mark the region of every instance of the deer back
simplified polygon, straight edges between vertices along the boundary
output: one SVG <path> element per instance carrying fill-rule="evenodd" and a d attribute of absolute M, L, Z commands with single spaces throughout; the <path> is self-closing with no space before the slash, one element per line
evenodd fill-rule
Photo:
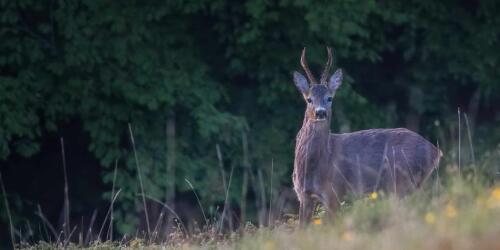
<path fill-rule="evenodd" d="M 402 195 L 420 186 L 437 165 L 442 152 L 431 143 L 419 135 L 407 129 L 400 128 L 396 129 L 374 129 L 358 131 L 353 133 L 335 134 L 330 135 L 330 153 L 327 167 L 333 169 L 331 178 L 340 179 L 339 183 L 334 183 L 335 186 L 343 185 L 346 189 L 358 194 L 370 192 L 380 189 L 390 192 L 395 192 Z"/>

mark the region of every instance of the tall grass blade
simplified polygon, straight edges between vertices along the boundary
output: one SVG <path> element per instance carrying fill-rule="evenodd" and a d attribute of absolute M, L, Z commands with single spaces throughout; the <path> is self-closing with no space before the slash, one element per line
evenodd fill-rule
<path fill-rule="evenodd" d="M 161 205 L 173 214 L 179 222 L 183 228 L 185 234 L 188 235 L 189 235 L 187 228 L 184 223 L 180 217 L 173 209 L 163 202 L 153 197 L 149 196 L 145 196 L 143 197 L 151 200 Z"/>
<path fill-rule="evenodd" d="M 63 227 L 65 239 L 65 245 L 67 245 L 69 238 L 70 221 L 69 216 L 70 212 L 69 193 L 68 181 L 67 176 L 67 171 L 66 160 L 65 151 L 64 140 L 61 136 L 60 140 L 61 146 L 61 152 L 63 169 L 64 177 L 64 206 L 63 210 L 64 222 Z"/>
<path fill-rule="evenodd" d="M 114 209 L 114 201 L 113 197 L 115 196 L 115 187 L 117 172 L 118 160 L 115 160 L 115 166 L 114 170 L 112 187 L 111 200 L 111 210 L 109 226 L 106 238 L 107 240 L 112 241 L 113 235 L 114 231 L 113 233 Z"/>
<path fill-rule="evenodd" d="M 194 188 L 194 187 L 191 182 L 187 179 L 185 177 L 185 180 L 192 190 L 195 195 L 196 198 L 201 211 L 204 219 L 205 221 L 205 225 L 208 225 L 208 220 L 207 218 L 204 210 L 198 195 L 197 194 L 197 193 Z"/>
<path fill-rule="evenodd" d="M 112 198 L 110 205 L 103 221 L 100 229 L 98 235 L 97 239 L 100 241 L 101 239 L 101 235 L 107 220 L 110 215 L 113 208 L 114 203 L 121 191 L 121 189 L 119 189 L 117 193 Z M 110 223 L 109 225 L 110 227 L 112 222 L 110 218 Z"/>
<path fill-rule="evenodd" d="M 273 225 L 271 223 L 272 218 L 271 217 L 272 206 L 273 194 L 273 183 L 274 165 L 274 159 L 271 159 L 271 166 L 270 183 L 270 195 L 269 202 L 268 219 L 268 224 L 269 226 Z"/>
<path fill-rule="evenodd" d="M 242 132 L 242 141 L 243 157 L 242 161 L 243 171 L 243 178 L 241 191 L 240 210 L 240 220 L 242 224 L 246 223 L 247 202 L 247 198 L 249 182 L 249 176 L 250 168 L 248 148 L 247 134 L 244 132 Z M 243 232 L 244 227 L 241 227 L 241 231 L 243 234 L 244 230 Z"/>
<path fill-rule="evenodd" d="M 8 219 L 9 223 L 9 230 L 11 243 L 13 248 L 15 248 L 15 244 L 14 229 L 13 225 L 12 218 L 10 211 L 9 205 L 6 192 L 4 185 L 3 178 L 1 172 L 0 173 L 0 185 L 2 190 L 2 194 L 4 199 L 4 203 L 7 214 Z"/>
<path fill-rule="evenodd" d="M 473 164 L 474 172 L 475 176 L 477 177 L 476 163 L 475 156 L 472 139 L 472 135 L 469 121 L 468 116 L 465 112 L 464 114 L 465 122 L 466 125 L 468 138 L 470 151 L 472 163 Z"/>
<path fill-rule="evenodd" d="M 457 111 L 458 115 L 458 168 L 459 176 L 461 176 L 461 114 L 459 106 Z"/>
<path fill-rule="evenodd" d="M 52 234 L 56 239 L 57 237 L 57 232 L 50 222 L 49 221 L 44 215 L 40 206 L 41 205 L 37 205 L 37 211 L 36 215 L 39 216 L 43 223 L 45 229 L 46 231 L 47 227 L 49 228 Z"/>
<path fill-rule="evenodd" d="M 133 148 L 135 161 L 138 174 L 139 182 L 141 190 L 142 196 L 143 205 L 144 209 L 148 234 L 150 236 L 151 232 L 149 220 L 148 209 L 146 203 L 145 195 L 144 191 L 144 187 L 141 174 L 140 167 L 137 154 L 135 143 L 135 141 L 132 130 L 131 124 L 129 122 L 128 126 L 131 140 Z"/>
<path fill-rule="evenodd" d="M 92 238 L 92 230 L 97 214 L 97 209 L 94 209 L 89 226 L 85 240 L 85 245 L 87 245 L 91 242 Z"/>
<path fill-rule="evenodd" d="M 222 230 L 226 212 L 228 204 L 228 200 L 230 185 L 231 187 L 232 178 L 234 170 L 234 164 L 231 168 L 231 170 L 225 196 L 224 206 L 219 224 L 219 227 L 218 232 L 220 233 Z"/>
<path fill-rule="evenodd" d="M 222 181 L 224 189 L 225 190 L 227 190 L 226 176 L 225 175 L 224 167 L 222 155 L 219 144 L 216 144 L 216 149 L 217 157 L 219 165 L 220 173 L 221 173 Z"/>

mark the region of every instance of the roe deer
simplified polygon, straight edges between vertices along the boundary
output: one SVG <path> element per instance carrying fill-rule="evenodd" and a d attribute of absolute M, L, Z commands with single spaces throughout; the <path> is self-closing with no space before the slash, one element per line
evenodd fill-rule
<path fill-rule="evenodd" d="M 302 127 L 298 133 L 296 139 L 293 179 L 294 189 L 297 194 L 300 204 L 299 216 L 300 226 L 310 222 L 316 201 L 322 203 L 328 214 L 332 219 L 335 211 L 346 194 L 362 195 L 379 190 L 395 193 L 402 196 L 421 186 L 424 181 L 432 172 L 439 162 L 442 152 L 431 143 L 416 133 L 404 128 L 386 129 L 370 129 L 350 133 L 336 134 L 330 133 L 330 124 L 332 113 L 332 100 L 338 88 L 342 83 L 343 73 L 339 68 L 331 77 L 329 72 L 332 65 L 332 54 L 331 49 L 327 47 L 328 59 L 321 77 L 320 83 L 317 83 L 306 62 L 304 47 L 301 57 L 301 64 L 307 76 L 308 80 L 301 74 L 295 71 L 293 75 L 295 85 L 303 96 L 307 104 Z"/>

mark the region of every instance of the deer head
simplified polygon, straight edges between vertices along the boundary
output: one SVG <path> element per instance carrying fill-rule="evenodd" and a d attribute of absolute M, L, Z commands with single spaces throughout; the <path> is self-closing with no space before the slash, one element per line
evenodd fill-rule
<path fill-rule="evenodd" d="M 331 117 L 331 111 L 333 98 L 338 88 L 342 82 L 343 74 L 341 69 L 336 70 L 334 74 L 330 76 L 330 70 L 333 62 L 331 48 L 327 47 L 328 58 L 321 76 L 320 84 L 318 84 L 308 66 L 305 56 L 306 48 L 303 49 L 301 57 L 301 64 L 307 76 L 308 80 L 300 73 L 296 71 L 293 74 L 294 82 L 298 89 L 302 94 L 307 104 L 306 117 L 309 121 L 320 122 L 330 121 Z"/>

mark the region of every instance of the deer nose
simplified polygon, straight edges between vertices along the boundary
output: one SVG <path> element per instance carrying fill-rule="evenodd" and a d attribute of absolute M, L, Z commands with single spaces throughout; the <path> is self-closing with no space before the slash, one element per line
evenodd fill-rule
<path fill-rule="evenodd" d="M 326 109 L 322 108 L 317 108 L 316 110 L 315 108 L 315 113 L 316 119 L 325 119 L 326 117 Z"/>

